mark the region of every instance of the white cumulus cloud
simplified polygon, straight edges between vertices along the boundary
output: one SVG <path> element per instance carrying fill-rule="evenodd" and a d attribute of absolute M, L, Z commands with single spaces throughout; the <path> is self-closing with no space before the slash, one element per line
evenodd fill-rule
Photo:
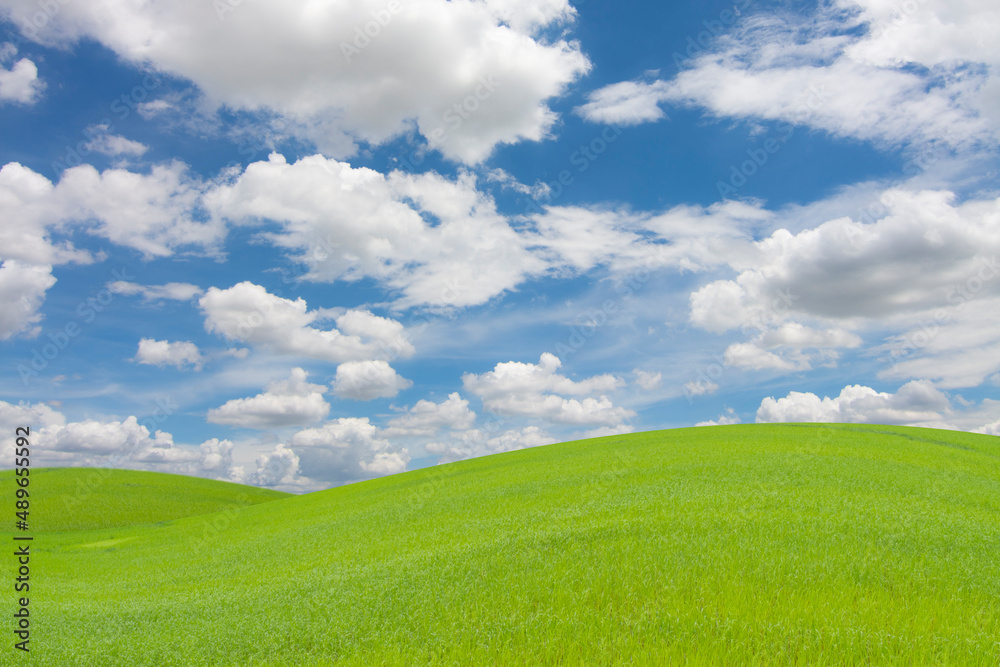
<path fill-rule="evenodd" d="M 431 305 L 443 308 L 477 305 L 512 289 L 528 277 L 546 271 L 546 263 L 528 251 L 526 242 L 497 211 L 494 201 L 477 189 L 475 177 L 464 171 L 453 181 L 433 172 L 416 175 L 394 171 L 387 175 L 314 154 L 289 165 L 282 156 L 273 153 L 268 161 L 251 163 L 233 183 L 217 186 L 205 199 L 213 214 L 234 224 L 253 224 L 264 219 L 281 224 L 281 231 L 266 234 L 278 248 L 289 250 L 291 258 L 307 266 L 305 279 L 313 281 L 375 279 L 397 294 L 399 306 Z"/>
<path fill-rule="evenodd" d="M 56 280 L 51 272 L 51 266 L 28 265 L 15 260 L 8 260 L 0 264 L 0 304 L 4 304 L 0 311 L 0 340 L 5 340 L 17 335 L 33 337 L 39 333 L 42 316 L 39 312 L 47 290 L 55 284 Z"/>
<path fill-rule="evenodd" d="M 300 459 L 300 473 L 312 479 L 328 483 L 345 483 L 404 471 L 410 460 L 407 448 L 395 446 L 366 418 L 339 418 L 317 427 L 298 432 L 291 439 L 289 446 Z"/>
<path fill-rule="evenodd" d="M 566 0 L 535 3 L 494 0 L 487 2 L 340 0 L 325 2 L 262 0 L 241 3 L 238 8 L 225 3 L 180 3 L 166 0 L 142 3 L 112 2 L 109 6 L 87 2 L 66 4 L 42 29 L 25 31 L 41 43 L 66 45 L 85 38 L 97 41 L 127 61 L 190 81 L 201 91 L 206 105 L 282 117 L 289 133 L 315 141 L 324 153 L 344 157 L 354 153 L 358 142 L 378 144 L 411 131 L 418 132 L 447 157 L 474 164 L 486 158 L 496 145 L 546 138 L 559 117 L 547 104 L 591 66 L 576 43 L 538 37 L 537 32 L 572 20 L 575 12 Z M 30 29 L 22 12 L 20 0 L 2 0 L 0 4 L 22 28 Z"/>
<path fill-rule="evenodd" d="M 385 429 L 386 436 L 399 436 L 432 435 L 442 429 L 457 431 L 468 430 L 475 424 L 476 413 L 470 409 L 468 400 L 461 398 L 457 392 L 453 392 L 441 404 L 424 399 L 420 400 L 403 414 L 390 420 Z"/>
<path fill-rule="evenodd" d="M 562 362 L 551 353 L 543 353 L 538 364 L 515 362 L 498 363 L 494 370 L 477 375 L 470 373 L 463 374 L 463 384 L 466 390 L 480 397 L 486 410 L 500 414 L 540 418 L 554 423 L 599 426 L 617 425 L 635 414 L 630 410 L 616 406 L 601 392 L 609 392 L 625 384 L 620 378 L 607 374 L 596 376 L 579 381 L 574 381 L 556 372 Z M 578 396 L 600 394 L 579 399 L 566 398 L 560 394 Z"/>
<path fill-rule="evenodd" d="M 412 386 L 413 382 L 402 377 L 384 360 L 368 360 L 347 362 L 338 365 L 333 385 L 333 393 L 341 398 L 364 401 L 380 398 L 390 398 L 396 396 L 398 392 Z"/>
<path fill-rule="evenodd" d="M 321 420 L 328 414 L 330 407 L 323 397 L 325 386 L 307 383 L 308 373 L 300 368 L 294 368 L 289 379 L 270 383 L 264 392 L 253 397 L 230 400 L 221 407 L 210 410 L 207 415 L 207 420 L 212 423 L 218 423 L 241 427 L 262 429 L 304 425 Z"/>
<path fill-rule="evenodd" d="M 198 348 L 194 343 L 186 341 L 173 342 L 144 338 L 139 341 L 135 362 L 142 364 L 161 366 L 168 365 L 184 368 L 189 366 L 197 370 L 201 369 L 203 362 L 202 356 Z"/>
<path fill-rule="evenodd" d="M 92 125 L 83 131 L 92 138 L 84 145 L 88 150 L 97 152 L 108 156 L 115 157 L 123 155 L 134 157 L 139 157 L 146 153 L 150 147 L 146 145 L 119 135 L 110 134 L 110 125 Z"/>
<path fill-rule="evenodd" d="M 666 116 L 659 104 L 667 98 L 665 82 L 624 81 L 606 86 L 591 93 L 586 103 L 574 111 L 590 122 L 624 125 L 633 125 L 660 120 Z"/>
<path fill-rule="evenodd" d="M 14 243 L 4 254 L 41 263 L 62 263 L 68 261 L 89 261 L 89 254 L 77 251 L 67 242 L 55 246 L 45 238 L 53 230 L 81 231 L 139 251 L 147 258 L 170 256 L 180 248 L 214 252 L 225 234 L 225 226 L 216 220 L 199 220 L 196 212 L 205 183 L 189 173 L 186 166 L 178 162 L 154 165 L 146 174 L 115 168 L 101 172 L 87 164 L 66 169 L 55 184 L 45 177 L 17 163 L 9 163 L 0 170 L 0 209 L 5 215 L 21 221 L 20 230 L 5 230 L 0 237 Z"/>
<path fill-rule="evenodd" d="M 412 356 L 414 350 L 405 333 L 404 327 L 397 321 L 376 316 L 367 311 L 349 310 L 333 318 L 341 330 L 319 328 L 311 325 L 331 318 L 326 312 L 308 310 L 305 300 L 299 298 L 293 301 L 270 293 L 264 287 L 245 281 L 227 289 L 210 287 L 198 303 L 205 316 L 205 329 L 228 340 L 268 348 L 280 354 L 308 357 L 337 363 L 372 359 L 381 356 L 391 358 Z"/>
<path fill-rule="evenodd" d="M 14 62 L 9 68 L 5 65 L 17 53 L 17 49 L 10 43 L 5 43 L 0 49 L 0 103 L 7 101 L 29 105 L 37 101 L 45 85 L 38 77 L 38 69 L 34 62 L 27 58 L 22 58 Z"/>
<path fill-rule="evenodd" d="M 844 387 L 839 396 L 819 398 L 815 393 L 791 391 L 787 396 L 777 399 L 770 397 L 763 399 L 755 417 L 758 423 L 793 422 L 827 422 L 872 423 L 915 425 L 940 425 L 950 407 L 950 400 L 928 381 L 912 381 L 899 388 L 896 393 L 879 392 L 867 386 L 855 385 Z"/>
<path fill-rule="evenodd" d="M 913 359 L 894 359 L 893 377 L 941 378 L 946 387 L 977 384 L 1000 366 L 995 349 L 1000 343 L 989 305 L 1000 296 L 1000 225 L 1000 200 L 972 199 L 959 203 L 951 192 L 898 190 L 883 192 L 884 215 L 872 222 L 859 222 L 844 216 L 794 234 L 784 228 L 753 244 L 752 251 L 730 256 L 730 266 L 739 272 L 736 278 L 711 282 L 690 294 L 691 323 L 716 334 L 738 329 L 751 339 L 730 345 L 726 352 L 726 364 L 754 369 L 801 370 L 836 360 L 840 350 L 861 347 L 865 329 L 877 327 L 890 328 L 890 339 L 905 348 L 906 336 L 930 325 L 949 334 L 934 337 Z M 984 363 L 981 370 L 973 372 L 968 358 L 948 372 L 946 362 L 933 366 L 926 356 L 938 353 L 939 360 L 978 353 Z"/>

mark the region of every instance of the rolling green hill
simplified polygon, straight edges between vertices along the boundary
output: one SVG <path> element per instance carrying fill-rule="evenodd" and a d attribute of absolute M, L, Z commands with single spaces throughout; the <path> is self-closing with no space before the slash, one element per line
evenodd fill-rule
<path fill-rule="evenodd" d="M 120 497 L 121 519 L 76 516 L 69 527 L 116 522 L 118 527 L 40 533 L 33 544 L 31 665 L 325 665 L 690 664 L 777 665 L 904 664 L 998 665 L 1000 645 L 1000 438 L 958 432 L 879 426 L 790 424 L 707 427 L 609 437 L 505 453 L 270 502 L 245 504 L 156 524 L 154 511 L 134 512 L 129 494 L 137 492 L 148 505 L 182 501 L 193 480 L 161 476 L 162 484 L 131 488 L 108 475 L 109 496 Z M 73 488 L 66 469 L 33 476 L 33 492 L 51 484 L 51 507 Z"/>
<path fill-rule="evenodd" d="M 171 521 L 179 518 L 216 513 L 228 509 L 287 497 L 291 494 L 225 482 L 167 474 L 125 470 L 85 468 L 50 468 L 31 471 L 31 499 L 35 509 L 30 524 L 32 532 L 71 531 L 98 528 L 114 528 Z M 14 471 L 0 471 L 0 488 L 14 489 Z"/>

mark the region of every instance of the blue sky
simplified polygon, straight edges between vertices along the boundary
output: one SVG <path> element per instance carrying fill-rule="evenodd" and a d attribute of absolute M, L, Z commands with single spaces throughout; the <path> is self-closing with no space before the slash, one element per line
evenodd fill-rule
<path fill-rule="evenodd" d="M 557 0 L 145 3 L 0 0 L 0 301 L 0 417 L 6 433 L 29 424 L 40 438 L 37 465 L 102 465 L 194 474 L 302 492 L 438 463 L 582 437 L 712 423 L 826 421 L 908 424 L 1000 433 L 1000 209 L 997 149 L 1000 136 L 1000 9 L 988 2 L 842 0 L 831 3 L 606 3 Z"/>

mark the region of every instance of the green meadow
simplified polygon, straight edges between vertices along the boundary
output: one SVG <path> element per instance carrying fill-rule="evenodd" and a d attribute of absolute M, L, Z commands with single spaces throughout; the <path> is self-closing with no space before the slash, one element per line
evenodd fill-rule
<path fill-rule="evenodd" d="M 31 653 L 14 651 L 12 634 L 0 654 L 3 664 L 82 665 L 991 665 L 1000 661 L 1000 437 L 948 431 L 884 426 L 784 424 L 691 428 L 600 438 L 493 455 L 298 496 L 223 483 L 150 473 L 69 469 L 32 470 Z M 13 507 L 13 474 L 0 474 Z M 3 568 L 12 583 L 15 559 L 8 556 Z M 9 587 L 6 604 L 13 613 L 15 595 Z"/>

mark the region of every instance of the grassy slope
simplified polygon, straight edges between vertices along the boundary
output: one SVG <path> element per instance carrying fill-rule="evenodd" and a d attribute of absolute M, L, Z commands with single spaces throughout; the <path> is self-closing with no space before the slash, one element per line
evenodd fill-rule
<path fill-rule="evenodd" d="M 215 513 L 229 508 L 269 501 L 289 496 L 280 492 L 218 481 L 175 475 L 137 471 L 85 468 L 49 468 L 32 470 L 30 488 L 32 507 L 29 525 L 33 533 L 121 527 L 169 521 L 185 517 Z M 14 489 L 14 470 L 0 471 L 0 488 Z"/>
<path fill-rule="evenodd" d="M 35 625 L 32 665 L 226 665 L 427 664 L 753 664 L 997 664 L 1000 659 L 1000 566 L 1000 439 L 991 436 L 895 427 L 752 425 L 677 430 L 611 437 L 502 454 L 156 526 L 55 533 L 36 538 L 31 605 Z"/>

